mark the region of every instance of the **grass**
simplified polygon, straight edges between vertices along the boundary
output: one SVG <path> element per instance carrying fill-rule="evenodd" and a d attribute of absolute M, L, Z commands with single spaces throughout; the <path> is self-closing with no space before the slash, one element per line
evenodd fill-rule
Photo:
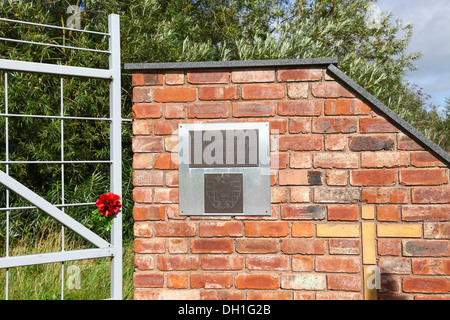
<path fill-rule="evenodd" d="M 93 259 L 64 262 L 64 271 L 61 263 L 45 264 L 14 268 L 9 269 L 8 274 L 9 281 L 8 300 L 61 300 L 61 274 L 64 272 L 64 300 L 98 300 L 110 298 L 110 258 Z M 37 253 L 56 252 L 61 250 L 61 230 L 55 231 L 54 227 L 50 227 L 33 240 L 26 236 L 12 244 L 8 255 L 13 256 Z M 134 290 L 133 285 L 134 259 L 133 242 L 129 241 L 123 245 L 123 300 L 133 299 Z M 86 243 L 80 239 L 65 240 L 65 251 L 86 248 Z M 6 296 L 6 269 L 0 269 L 0 300 L 4 300 Z M 0 256 L 4 256 L 4 250 L 2 250 Z"/>

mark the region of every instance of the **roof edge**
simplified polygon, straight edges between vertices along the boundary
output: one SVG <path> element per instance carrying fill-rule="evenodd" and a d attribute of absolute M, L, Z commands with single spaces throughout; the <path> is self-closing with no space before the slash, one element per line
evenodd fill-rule
<path fill-rule="evenodd" d="M 412 126 L 368 92 L 340 70 L 334 65 L 330 64 L 327 69 L 329 71 L 337 78 L 360 95 L 380 112 L 384 116 L 407 132 L 403 132 L 408 135 L 426 150 L 431 152 L 435 157 L 449 166 L 450 166 L 450 154 L 449 154 Z"/>
<path fill-rule="evenodd" d="M 224 61 L 185 62 L 176 62 L 154 63 L 129 63 L 124 65 L 124 69 L 133 71 L 136 70 L 169 70 L 192 69 L 230 68 L 251 67 L 266 67 L 289 66 L 308 66 L 321 65 L 325 66 L 332 65 L 337 65 L 339 59 L 335 58 L 310 58 L 306 59 L 301 59 L 257 60 L 246 60 Z"/>

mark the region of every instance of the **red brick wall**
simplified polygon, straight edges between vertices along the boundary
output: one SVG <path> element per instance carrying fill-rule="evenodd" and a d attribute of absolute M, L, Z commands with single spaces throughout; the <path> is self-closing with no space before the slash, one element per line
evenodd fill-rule
<path fill-rule="evenodd" d="M 135 299 L 432 299 L 449 298 L 450 248 L 450 192 L 448 167 L 422 148 L 328 74 L 325 67 L 307 67 L 237 68 L 212 70 L 134 71 L 133 76 L 133 139 L 135 246 Z M 278 160 L 271 177 L 272 215 L 256 217 L 185 217 L 178 214 L 177 128 L 178 123 L 225 121 L 229 122 L 270 121 L 272 140 L 272 160 Z M 370 270 L 381 270 L 381 282 L 377 289 L 372 287 L 374 276 Z"/>

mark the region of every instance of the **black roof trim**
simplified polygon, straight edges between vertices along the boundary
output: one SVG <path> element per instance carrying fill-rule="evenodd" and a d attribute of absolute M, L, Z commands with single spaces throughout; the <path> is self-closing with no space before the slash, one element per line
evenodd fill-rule
<path fill-rule="evenodd" d="M 406 134 L 426 150 L 430 151 L 433 155 L 446 164 L 450 166 L 450 155 L 445 151 L 434 143 L 420 132 L 382 103 L 364 89 L 345 74 L 334 65 L 330 64 L 328 67 L 328 71 L 356 92 L 380 113 L 389 120 L 390 120 L 400 128 L 403 129 L 405 134 Z"/>
<path fill-rule="evenodd" d="M 250 67 L 267 67 L 290 66 L 309 66 L 320 65 L 327 66 L 331 64 L 334 65 L 338 63 L 338 58 L 311 58 L 309 59 L 290 59 L 268 60 L 252 60 L 230 61 L 217 61 L 195 62 L 179 62 L 157 63 L 131 63 L 123 65 L 125 70 L 170 70 L 193 69 L 229 68 Z"/>

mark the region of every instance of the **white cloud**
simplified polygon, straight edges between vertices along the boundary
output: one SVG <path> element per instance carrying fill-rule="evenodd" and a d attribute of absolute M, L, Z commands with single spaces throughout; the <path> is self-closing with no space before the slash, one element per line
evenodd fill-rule
<path fill-rule="evenodd" d="M 394 18 L 400 17 L 404 23 L 413 23 L 413 34 L 408 48 L 408 52 L 414 52 L 421 51 L 423 55 L 416 63 L 418 70 L 406 73 L 408 80 L 422 87 L 424 91 L 432 96 L 431 102 L 438 105 L 445 105 L 445 97 L 450 97 L 450 0 L 434 0 L 430 1 L 420 0 L 380 0 L 377 4 L 384 12 L 388 11 L 392 12 Z"/>

